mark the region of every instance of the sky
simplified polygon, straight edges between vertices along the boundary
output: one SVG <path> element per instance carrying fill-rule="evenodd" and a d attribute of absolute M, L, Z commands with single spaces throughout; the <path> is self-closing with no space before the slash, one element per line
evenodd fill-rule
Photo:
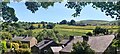
<path fill-rule="evenodd" d="M 65 3 L 67 2 L 58 3 L 55 3 L 54 6 L 51 6 L 47 8 L 49 9 L 39 8 L 39 10 L 38 10 L 34 13 L 33 13 L 29 10 L 27 9 L 24 3 L 25 2 L 14 3 L 16 2 L 10 2 L 12 3 L 8 4 L 9 6 L 14 8 L 15 10 L 16 16 L 18 17 L 19 21 L 35 22 L 39 22 L 43 21 L 50 22 L 59 22 L 65 19 L 65 20 L 69 21 L 73 19 L 77 21 L 84 20 L 104 20 L 111 21 L 116 19 L 113 19 L 108 16 L 106 16 L 104 12 L 100 12 L 102 11 L 98 9 L 97 10 L 93 8 L 89 5 L 83 8 L 81 12 L 80 16 L 76 17 L 73 17 L 72 14 L 76 11 L 73 9 L 67 9 L 69 8 L 65 7 Z"/>

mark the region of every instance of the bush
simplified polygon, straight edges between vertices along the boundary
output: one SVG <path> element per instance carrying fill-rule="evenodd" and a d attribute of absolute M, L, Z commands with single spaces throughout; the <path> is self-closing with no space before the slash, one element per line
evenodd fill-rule
<path fill-rule="evenodd" d="M 28 48 L 29 49 L 25 49 L 19 48 L 21 49 L 16 49 L 15 52 L 17 54 L 31 54 L 31 50 Z"/>
<path fill-rule="evenodd" d="M 47 29 L 52 29 L 56 26 L 55 25 L 54 23 L 50 23 L 48 24 L 47 25 Z"/>
<path fill-rule="evenodd" d="M 22 43 L 21 48 L 29 48 L 28 44 L 23 44 Z"/>
<path fill-rule="evenodd" d="M 6 41 L 4 40 L 1 41 L 2 47 L 2 49 L 5 53 L 7 50 Z"/>
<path fill-rule="evenodd" d="M 107 35 L 108 33 L 108 29 L 99 27 L 96 27 L 93 31 L 94 35 L 102 33 L 102 34 Z"/>
<path fill-rule="evenodd" d="M 92 34 L 93 33 L 89 32 L 85 34 L 88 36 L 92 36 Z"/>
<path fill-rule="evenodd" d="M 89 44 L 86 42 L 76 42 L 78 43 L 74 43 L 73 46 L 73 52 L 72 50 L 71 54 L 95 54 L 95 51 L 94 50 L 90 48 Z"/>
<path fill-rule="evenodd" d="M 19 44 L 17 43 L 12 43 L 12 47 L 16 49 L 19 49 Z"/>
<path fill-rule="evenodd" d="M 1 32 L 0 35 L 1 33 L 1 37 L 3 37 L 5 39 L 11 40 L 12 39 L 12 35 L 10 33 L 6 32 Z"/>

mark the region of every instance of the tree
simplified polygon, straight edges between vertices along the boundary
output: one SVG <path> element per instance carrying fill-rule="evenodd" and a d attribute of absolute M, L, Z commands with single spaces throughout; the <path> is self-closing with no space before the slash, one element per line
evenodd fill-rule
<path fill-rule="evenodd" d="M 86 33 L 87 36 L 91 36 L 94 35 L 90 32 Z"/>
<path fill-rule="evenodd" d="M 42 31 L 38 33 L 37 38 L 38 41 L 40 41 L 44 39 L 44 38 L 48 38 L 52 39 L 58 43 L 59 42 L 57 37 L 54 31 L 52 30 L 47 30 L 46 29 L 42 30 Z"/>
<path fill-rule="evenodd" d="M 51 23 L 47 24 L 46 28 L 48 29 L 52 29 L 56 26 L 55 25 L 54 23 Z"/>
<path fill-rule="evenodd" d="M 62 24 L 67 24 L 68 23 L 67 20 L 63 20 L 59 23 Z"/>
<path fill-rule="evenodd" d="M 35 29 L 35 28 L 32 24 L 29 28 L 30 30 Z"/>
<path fill-rule="evenodd" d="M 42 24 L 42 28 L 46 28 L 46 27 L 45 23 L 46 24 L 43 20 L 41 23 Z"/>
<path fill-rule="evenodd" d="M 38 27 L 39 28 L 42 26 L 39 24 Z"/>
<path fill-rule="evenodd" d="M 72 20 L 67 24 L 71 25 L 75 25 L 76 24 L 75 20 Z"/>
<path fill-rule="evenodd" d="M 80 16 L 80 13 L 83 8 L 84 7 L 91 4 L 92 7 L 97 9 L 100 8 L 103 13 L 104 11 L 107 16 L 111 16 L 111 18 L 113 18 L 120 19 L 120 15 L 118 14 L 120 14 L 119 9 L 120 11 L 120 1 L 116 2 L 67 2 L 66 6 L 65 4 L 66 7 L 71 9 L 75 9 L 75 13 L 71 15 L 75 17 Z"/>
<path fill-rule="evenodd" d="M 15 10 L 12 8 L 8 6 L 7 7 L 7 2 L 1 2 L 2 4 L 2 16 L 3 20 L 6 20 L 4 21 L 9 23 L 13 22 L 17 22 L 18 20 L 18 19 L 15 14 Z"/>
<path fill-rule="evenodd" d="M 2 38 L 10 40 L 12 39 L 12 35 L 8 32 L 1 32 L 0 35 Z"/>
<path fill-rule="evenodd" d="M 72 50 L 71 54 L 95 54 L 94 50 L 91 49 L 89 45 L 90 44 L 86 44 L 88 43 L 84 41 L 82 42 L 78 42 L 73 44 L 73 52 Z"/>
<path fill-rule="evenodd" d="M 93 32 L 95 35 L 98 34 L 103 33 L 101 34 L 107 35 L 108 33 L 108 29 L 99 27 L 96 27 L 93 31 Z"/>

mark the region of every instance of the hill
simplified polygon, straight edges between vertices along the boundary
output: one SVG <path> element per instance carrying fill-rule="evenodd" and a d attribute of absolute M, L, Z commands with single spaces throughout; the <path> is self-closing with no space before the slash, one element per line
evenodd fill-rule
<path fill-rule="evenodd" d="M 81 20 L 83 21 L 79 21 L 76 23 L 85 24 L 99 24 L 97 25 L 104 24 L 113 24 L 118 22 L 116 21 L 111 21 L 99 20 Z"/>

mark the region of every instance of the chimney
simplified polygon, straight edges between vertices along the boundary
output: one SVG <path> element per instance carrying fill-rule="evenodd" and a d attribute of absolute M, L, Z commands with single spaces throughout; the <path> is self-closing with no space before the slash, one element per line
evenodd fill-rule
<path fill-rule="evenodd" d="M 83 41 L 87 41 L 88 42 L 89 41 L 89 37 L 87 36 L 81 36 L 83 37 Z"/>
<path fill-rule="evenodd" d="M 74 39 L 74 36 L 70 36 L 69 39 L 70 41 Z"/>

